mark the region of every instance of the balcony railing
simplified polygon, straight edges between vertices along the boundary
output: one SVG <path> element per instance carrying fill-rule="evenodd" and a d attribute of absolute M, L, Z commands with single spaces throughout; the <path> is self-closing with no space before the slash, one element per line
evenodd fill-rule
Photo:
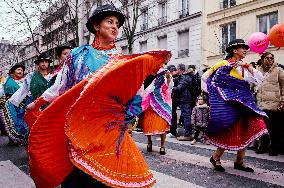
<path fill-rule="evenodd" d="M 141 31 L 144 31 L 148 29 L 148 23 L 143 23 L 141 26 Z"/>
<path fill-rule="evenodd" d="M 189 10 L 188 9 L 184 9 L 180 11 L 179 12 L 179 18 L 183 18 L 187 16 L 189 16 Z"/>
<path fill-rule="evenodd" d="M 178 53 L 178 57 L 189 57 L 189 49 L 182 49 L 184 50 L 179 50 Z"/>
<path fill-rule="evenodd" d="M 158 24 L 159 26 L 165 24 L 167 21 L 167 16 L 165 16 L 158 19 Z"/>

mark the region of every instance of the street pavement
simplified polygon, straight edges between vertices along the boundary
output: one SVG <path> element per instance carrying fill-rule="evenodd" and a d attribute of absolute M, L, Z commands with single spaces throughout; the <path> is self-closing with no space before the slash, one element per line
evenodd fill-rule
<path fill-rule="evenodd" d="M 162 156 L 159 153 L 159 147 L 160 141 L 159 137 L 153 137 L 153 152 L 146 152 L 147 139 L 141 132 L 134 132 L 133 136 L 144 157 L 158 182 L 153 186 L 156 188 L 176 188 L 223 187 L 233 188 L 246 187 L 260 188 L 273 187 L 284 187 L 284 155 L 272 156 L 268 156 L 268 154 L 256 154 L 250 150 L 247 151 L 247 156 L 245 160 L 247 165 L 255 169 L 255 173 L 250 173 L 244 172 L 233 169 L 233 162 L 236 156 L 236 152 L 225 152 L 222 158 L 222 164 L 226 170 L 224 173 L 214 171 L 209 159 L 216 147 L 199 143 L 191 146 L 189 141 L 178 141 L 174 138 L 167 137 L 166 142 L 166 155 Z M 31 188 L 35 186 L 28 174 L 28 161 L 25 149 L 19 146 L 14 146 L 8 145 L 8 141 L 7 137 L 0 137 L 0 188 Z"/>

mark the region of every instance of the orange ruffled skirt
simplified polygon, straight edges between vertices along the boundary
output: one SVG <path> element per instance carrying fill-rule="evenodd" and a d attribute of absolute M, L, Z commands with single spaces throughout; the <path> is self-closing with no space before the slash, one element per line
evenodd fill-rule
<path fill-rule="evenodd" d="M 170 127 L 166 120 L 165 120 L 161 117 L 150 107 L 144 112 L 143 122 L 142 120 L 143 133 L 146 135 L 156 135 L 163 134 L 170 130 Z"/>
<path fill-rule="evenodd" d="M 153 72 L 158 71 L 165 61 L 165 57 L 170 52 L 165 51 L 157 53 L 123 57 L 109 62 L 93 74 L 90 80 L 83 80 L 67 92 L 52 103 L 49 107 L 45 109 L 32 127 L 29 139 L 29 144 L 30 164 L 31 174 L 37 186 L 46 188 L 58 186 L 65 178 L 74 169 L 74 165 L 94 178 L 109 186 L 116 187 L 151 187 L 156 181 L 138 148 L 128 133 L 125 121 L 125 106 L 130 99 L 136 94 L 146 77 Z"/>
<path fill-rule="evenodd" d="M 30 110 L 25 113 L 24 118 L 30 130 L 32 127 L 32 126 L 36 121 L 39 116 L 40 116 L 41 112 L 39 109 L 34 109 L 36 110 Z"/>

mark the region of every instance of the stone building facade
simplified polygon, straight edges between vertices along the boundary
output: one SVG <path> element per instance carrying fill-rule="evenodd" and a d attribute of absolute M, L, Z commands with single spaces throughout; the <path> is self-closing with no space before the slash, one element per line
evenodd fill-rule
<path fill-rule="evenodd" d="M 136 39 L 133 45 L 133 53 L 137 53 L 149 50 L 160 48 L 170 50 L 173 55 L 169 64 L 173 64 L 176 65 L 180 63 L 187 65 L 195 65 L 198 70 L 201 65 L 201 45 L 202 9 L 202 1 L 198 0 L 185 0 L 177 1 L 173 0 L 161 1 L 144 0 L 143 3 L 143 9 L 146 13 L 142 12 L 142 16 L 139 17 L 135 36 Z M 123 32 L 118 39 L 117 44 L 123 53 L 128 53 L 126 37 L 123 37 Z"/>
<path fill-rule="evenodd" d="M 204 14 L 202 24 L 202 54 L 204 66 L 211 66 L 224 57 L 224 50 L 229 41 L 236 38 L 241 38 L 246 41 L 251 34 L 255 32 L 261 32 L 268 34 L 271 27 L 276 24 L 284 22 L 284 0 L 209 0 L 211 1 L 203 0 L 203 12 Z M 270 46 L 267 50 L 275 54 L 276 62 L 283 64 L 284 54 L 284 48 L 280 49 Z M 255 62 L 260 58 L 259 54 L 248 52 L 248 56 L 243 60 L 248 63 Z"/>

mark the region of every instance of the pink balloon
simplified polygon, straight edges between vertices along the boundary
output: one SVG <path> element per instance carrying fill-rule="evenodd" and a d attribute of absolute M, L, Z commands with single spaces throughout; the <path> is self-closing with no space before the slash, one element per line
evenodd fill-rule
<path fill-rule="evenodd" d="M 262 53 L 267 49 L 269 45 L 269 41 L 267 35 L 261 32 L 256 32 L 252 34 L 251 34 L 248 39 L 248 46 L 249 46 L 251 51 L 253 51 L 253 52 L 261 54 Z"/>

